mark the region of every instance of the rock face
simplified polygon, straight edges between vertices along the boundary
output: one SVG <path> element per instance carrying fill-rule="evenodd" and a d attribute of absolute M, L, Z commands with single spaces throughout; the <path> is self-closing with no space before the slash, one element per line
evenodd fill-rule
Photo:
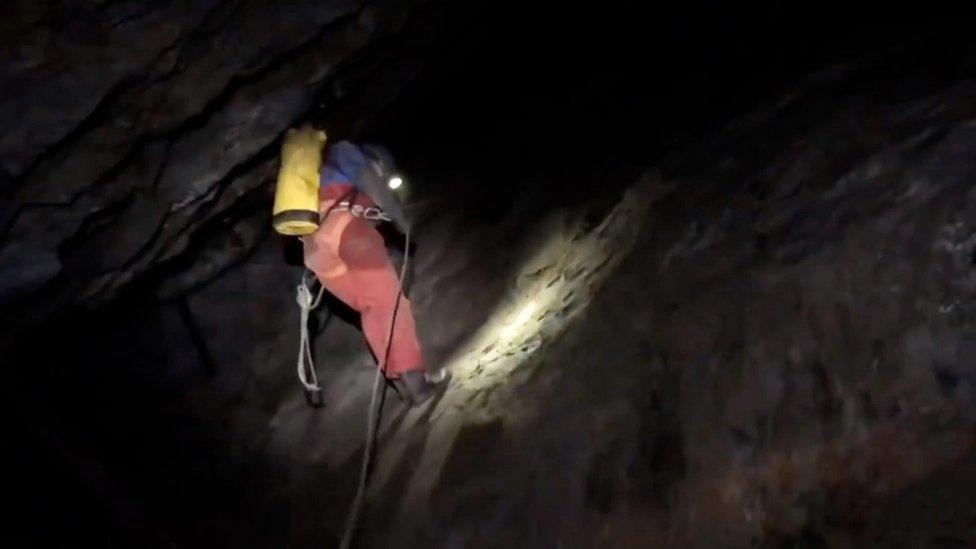
<path fill-rule="evenodd" d="M 774 109 L 725 127 L 718 142 L 683 152 L 661 168 L 667 191 L 650 209 L 644 234 L 575 326 L 556 343 L 543 343 L 544 363 L 462 408 L 465 418 L 446 459 L 420 464 L 440 468 L 435 482 L 415 481 L 407 492 L 431 507 L 404 505 L 405 524 L 431 524 L 417 539 L 462 539 L 481 546 L 542 545 L 554 539 L 568 546 L 744 546 L 785 542 L 859 546 L 973 542 L 971 497 L 941 500 L 941 521 L 898 523 L 908 502 L 886 511 L 884 502 L 940 468 L 968 460 L 973 448 L 973 374 L 968 358 L 972 326 L 966 310 L 973 297 L 972 226 L 976 148 L 974 87 L 969 82 L 928 95 L 892 99 L 879 106 L 854 93 L 814 119 L 806 118 L 825 95 L 800 92 Z M 769 153 L 755 154 L 772 135 L 782 136 Z M 443 429 L 432 422 L 427 449 Z"/>
<path fill-rule="evenodd" d="M 76 302 L 101 303 L 157 267 L 186 254 L 206 226 L 230 215 L 240 217 L 249 197 L 263 205 L 270 187 L 280 134 L 318 105 L 331 105 L 351 87 L 368 98 L 389 67 L 369 49 L 378 39 L 400 40 L 403 49 L 396 63 L 400 83 L 408 81 L 404 73 L 417 69 L 409 55 L 417 49 L 417 35 L 430 42 L 429 28 L 403 28 L 408 17 L 421 11 L 423 2 L 389 2 L 378 5 L 350 0 L 290 2 L 286 8 L 261 0 L 68 3 L 60 9 L 35 12 L 12 6 L 13 20 L 4 34 L 0 122 L 6 130 L 0 145 L 0 166 L 4 175 L 0 252 L 2 275 L 0 302 L 7 304 L 44 286 L 45 311 Z M 328 112 L 340 139 L 343 113 L 341 105 Z M 248 250 L 255 246 L 254 222 L 240 246 Z M 360 108 L 355 115 L 361 121 L 370 116 Z M 361 84 L 366 72 L 375 83 Z M 353 56 L 362 64 L 350 68 Z"/>
<path fill-rule="evenodd" d="M 371 484 L 356 541 L 363 547 L 542 547 L 967 546 L 976 544 L 973 455 L 976 412 L 976 259 L 976 51 L 872 53 L 808 74 L 706 129 L 676 129 L 664 152 L 642 152 L 614 171 L 606 158 L 575 158 L 572 171 L 495 169 L 496 186 L 478 185 L 481 165 L 432 169 L 436 148 L 402 111 L 426 55 L 444 45 L 445 27 L 462 28 L 472 15 L 445 2 L 290 2 L 288 10 L 267 1 L 24 3 L 3 21 L 2 105 L 0 279 L 8 431 L 18 476 L 11 485 L 19 525 L 36 545 L 303 547 L 336 545 L 356 487 L 374 364 L 348 311 L 333 301 L 315 314 L 313 332 L 325 407 L 309 408 L 294 374 L 299 315 L 292 295 L 303 271 L 284 260 L 282 241 L 267 231 L 278 136 L 321 106 L 337 137 L 381 126 L 416 140 L 399 148 L 420 183 L 411 209 L 418 237 L 410 288 L 428 360 L 453 372 L 449 390 L 414 410 L 386 391 Z M 472 130 L 464 143 L 492 143 Z M 566 173 L 590 180 L 574 189 Z"/>

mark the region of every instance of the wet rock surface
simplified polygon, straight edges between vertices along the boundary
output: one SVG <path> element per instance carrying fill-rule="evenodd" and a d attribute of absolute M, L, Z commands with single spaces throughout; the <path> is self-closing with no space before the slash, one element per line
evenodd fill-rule
<path fill-rule="evenodd" d="M 458 185 L 455 171 L 424 173 L 431 156 L 450 156 L 418 138 L 412 163 L 427 178 L 409 212 L 418 232 L 410 288 L 429 363 L 451 369 L 451 387 L 414 410 L 387 391 L 367 507 L 357 538 L 363 547 L 763 547 L 968 546 L 976 544 L 974 494 L 976 220 L 976 57 L 962 48 L 949 57 L 888 52 L 835 64 L 792 82 L 707 130 L 675 132 L 664 152 L 644 153 L 618 172 L 580 161 L 577 172 L 600 181 L 582 193 L 561 192 L 565 172 L 516 173 L 499 188 Z M 334 103 L 329 122 L 354 135 L 417 75 L 417 52 L 436 43 L 438 3 L 307 2 L 285 12 L 247 1 L 145 3 L 64 1 L 62 18 L 22 9 L 23 20 L 4 27 L 5 77 L 21 83 L 1 90 L 6 135 L 0 142 L 0 281 L 10 413 L 5 415 L 20 476 L 11 483 L 25 533 L 42 546 L 89 540 L 103 546 L 317 547 L 336 544 L 355 490 L 374 366 L 352 316 L 334 301 L 314 315 L 315 351 L 325 407 L 310 408 L 295 376 L 299 316 L 293 293 L 303 271 L 285 260 L 283 241 L 267 231 L 278 135 L 321 101 Z M 52 66 L 46 58 L 97 71 L 98 78 Z M 111 45 L 88 49 L 94 32 Z M 59 529 L 31 517 L 55 517 Z"/>
<path fill-rule="evenodd" d="M 495 346 L 481 348 L 481 359 L 461 358 L 456 367 L 459 379 L 442 401 L 392 438 L 415 452 L 388 455 L 391 469 L 410 459 L 419 461 L 407 489 L 399 488 L 403 471 L 395 469 L 373 494 L 381 507 L 392 494 L 405 493 L 391 537 L 378 537 L 377 546 L 406 538 L 419 546 L 430 540 L 479 546 L 626 546 L 877 545 L 964 546 L 975 542 L 965 464 L 973 454 L 973 398 L 968 354 L 972 327 L 965 311 L 972 299 L 972 216 L 976 150 L 974 87 L 968 82 L 880 108 L 852 95 L 848 105 L 809 124 L 792 118 L 817 102 L 802 91 L 778 111 L 737 121 L 720 131 L 722 146 L 690 149 L 672 156 L 651 184 L 653 200 L 634 246 L 569 331 L 514 352 L 532 351 L 540 360 L 517 358 L 512 370 L 494 363 Z M 776 131 L 790 136 L 781 149 L 750 172 L 748 148 Z M 917 507 L 919 514 L 943 513 L 943 519 L 901 521 Z M 932 500 L 952 479 L 959 481 L 955 496 Z M 714 165 L 708 173 L 686 172 L 688 166 Z M 507 372 L 501 385 L 490 383 L 494 371 Z"/>
<path fill-rule="evenodd" d="M 501 421 L 498 438 L 519 443 L 517 452 L 498 442 L 478 460 L 478 471 L 490 471 L 492 482 L 473 475 L 437 489 L 431 524 L 455 524 L 467 488 L 478 509 L 463 521 L 479 544 L 538 543 L 554 539 L 573 546 L 720 545 L 803 543 L 856 546 L 896 543 L 888 530 L 897 526 L 882 502 L 896 494 L 908 495 L 935 470 L 971 459 L 973 406 L 966 355 L 971 328 L 964 311 L 973 294 L 969 217 L 973 204 L 973 88 L 967 84 L 880 108 L 851 97 L 853 105 L 795 131 L 780 152 L 754 172 L 739 170 L 741 156 L 718 156 L 711 174 L 679 175 L 689 157 L 697 168 L 705 160 L 693 152 L 661 170 L 670 192 L 651 208 L 645 233 L 576 326 L 544 353 L 548 367 L 520 384 L 516 375 L 476 414 L 486 422 Z M 777 115 L 726 127 L 728 141 L 748 146 L 790 123 L 790 109 L 810 108 L 809 97 L 801 99 Z M 973 543 L 973 529 L 915 521 L 911 538 L 924 546 Z M 972 504 L 962 496 L 939 505 L 950 516 L 972 517 Z M 491 488 L 524 485 L 516 503 Z M 851 151 L 851 141 L 868 144 L 857 156 L 841 156 L 833 147 Z M 793 187 L 794 176 L 807 180 Z"/>

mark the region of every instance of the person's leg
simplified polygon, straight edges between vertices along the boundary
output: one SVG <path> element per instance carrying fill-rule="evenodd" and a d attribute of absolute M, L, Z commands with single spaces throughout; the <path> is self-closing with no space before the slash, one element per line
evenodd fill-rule
<path fill-rule="evenodd" d="M 435 393 L 434 386 L 446 382 L 446 371 L 441 370 L 431 376 L 425 371 L 420 345 L 416 335 L 415 321 L 410 301 L 404 295 L 400 295 L 399 308 L 395 308 L 398 292 L 398 276 L 390 263 L 385 248 L 382 248 L 385 267 L 360 270 L 351 268 L 347 276 L 356 283 L 363 329 L 367 340 L 388 378 L 399 379 L 414 406 L 429 400 Z M 392 343 L 388 345 L 392 326 Z"/>
<path fill-rule="evenodd" d="M 419 342 L 416 336 L 415 322 L 411 305 L 405 295 L 401 296 L 399 309 L 396 309 L 396 300 L 398 292 L 398 275 L 393 266 L 381 234 L 370 224 L 358 219 L 345 228 L 339 248 L 339 255 L 349 267 L 347 276 L 356 289 L 356 309 L 360 312 L 364 334 L 377 360 L 390 378 L 398 378 L 403 372 L 423 369 L 423 360 Z M 384 364 L 392 325 L 393 333 L 388 362 Z M 395 309 L 396 316 L 393 324 Z"/>
<path fill-rule="evenodd" d="M 398 276 L 391 263 L 381 235 L 373 226 L 343 211 L 331 213 L 317 232 L 305 239 L 305 262 L 329 292 L 360 313 L 363 330 L 367 341 L 380 366 L 384 366 L 398 288 Z M 406 371 L 423 371 L 423 358 L 416 332 L 412 308 L 408 299 L 401 295 L 400 307 L 397 311 L 389 360 L 385 366 L 387 377 L 397 378 Z"/>
<path fill-rule="evenodd" d="M 404 371 L 423 371 L 423 360 L 420 345 L 416 335 L 416 329 L 411 302 L 401 294 L 399 308 L 396 310 L 397 284 L 397 276 L 392 267 L 386 270 L 351 271 L 350 276 L 355 279 L 359 290 L 360 310 L 363 330 L 367 340 L 381 367 L 385 367 L 386 376 L 392 379 L 399 378 Z M 387 361 L 387 348 L 392 329 L 392 342 L 389 346 L 389 356 Z"/>

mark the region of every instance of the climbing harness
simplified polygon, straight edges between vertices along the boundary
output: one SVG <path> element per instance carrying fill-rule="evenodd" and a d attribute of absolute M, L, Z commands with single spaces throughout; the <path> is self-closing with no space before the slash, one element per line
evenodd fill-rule
<path fill-rule="evenodd" d="M 375 207 L 366 207 L 360 204 L 351 204 L 350 201 L 343 201 L 335 204 L 330 211 L 349 211 L 355 217 L 371 221 L 377 221 L 390 222 L 393 220 L 379 208 Z"/>

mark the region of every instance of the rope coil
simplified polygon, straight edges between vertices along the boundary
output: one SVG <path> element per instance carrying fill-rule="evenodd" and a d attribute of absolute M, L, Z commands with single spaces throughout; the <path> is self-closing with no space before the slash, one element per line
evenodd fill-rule
<path fill-rule="evenodd" d="M 313 299 L 306 272 L 297 288 L 296 301 L 300 308 L 300 342 L 297 363 L 297 373 L 300 381 L 306 390 L 313 391 L 320 390 L 311 349 L 308 323 L 311 311 L 317 308 L 324 294 L 325 286 L 320 286 L 317 296 Z"/>

